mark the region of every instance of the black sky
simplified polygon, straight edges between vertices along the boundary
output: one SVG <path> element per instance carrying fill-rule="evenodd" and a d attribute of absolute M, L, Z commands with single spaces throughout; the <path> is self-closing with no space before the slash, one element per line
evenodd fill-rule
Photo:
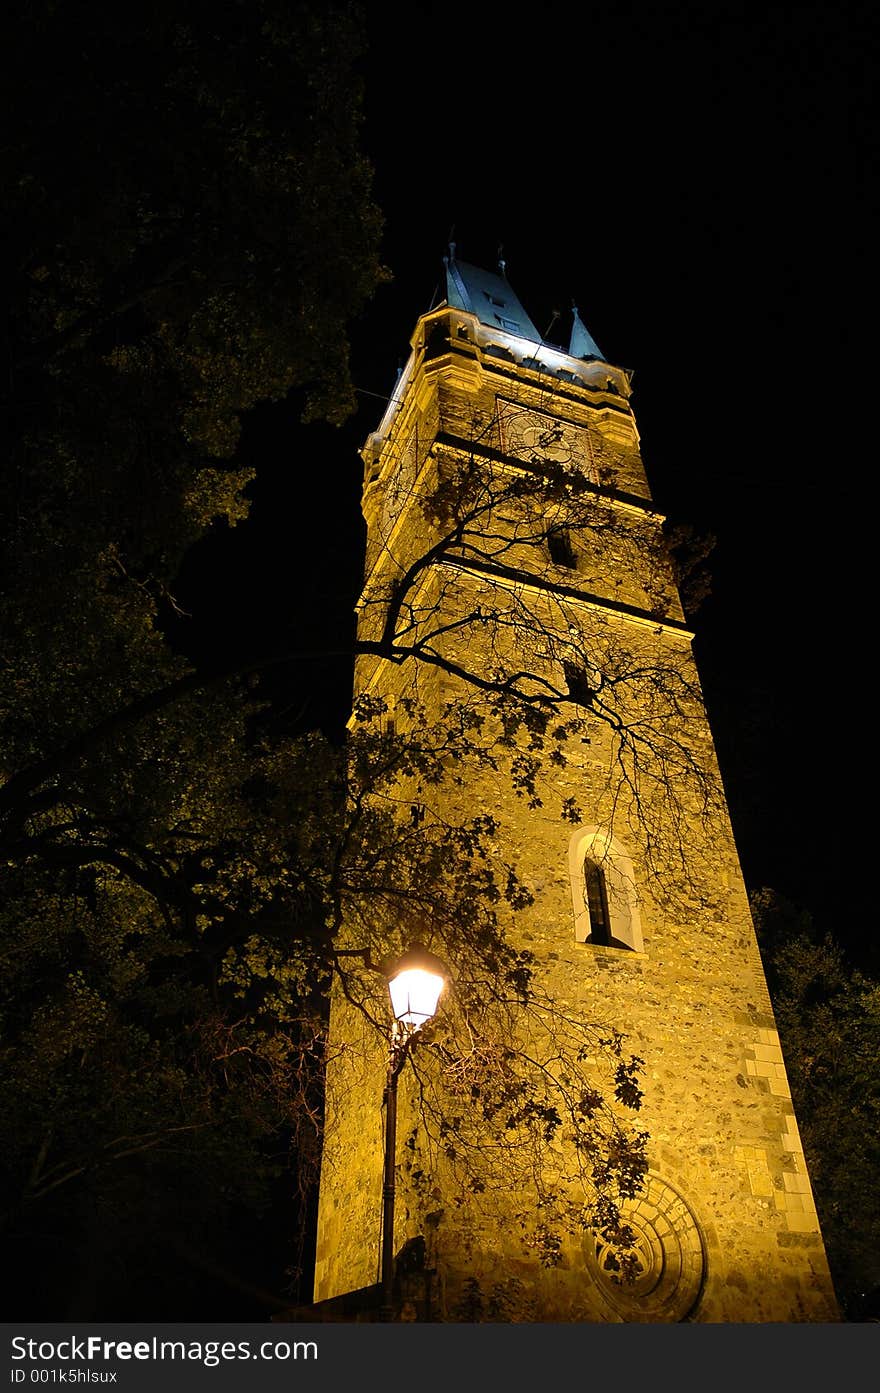
<path fill-rule="evenodd" d="M 661 510 L 715 533 L 714 593 L 697 619 L 696 651 L 748 885 L 771 885 L 804 906 L 862 956 L 867 952 L 863 891 L 851 868 L 866 753 L 865 597 L 868 579 L 867 432 L 862 403 L 860 321 L 868 275 L 866 188 L 872 145 L 867 54 L 872 28 L 868 6 L 760 5 L 542 5 L 519 11 L 496 5 L 369 6 L 365 138 L 386 223 L 384 258 L 394 277 L 353 331 L 353 372 L 360 403 L 357 419 L 341 430 L 297 428 L 295 406 L 263 409 L 245 423 L 244 451 L 260 468 L 251 521 L 214 545 L 205 643 L 273 644 L 281 631 L 301 648 L 348 629 L 361 568 L 358 446 L 378 421 L 418 315 L 430 308 L 451 229 L 461 258 L 491 267 L 503 243 L 510 281 L 541 331 L 573 300 L 607 358 L 634 370 L 634 405 L 648 477 Z M 349 700 L 347 664 L 290 669 L 289 706 L 305 720 L 339 721 Z M 309 588 L 305 605 L 294 597 L 304 577 Z"/>

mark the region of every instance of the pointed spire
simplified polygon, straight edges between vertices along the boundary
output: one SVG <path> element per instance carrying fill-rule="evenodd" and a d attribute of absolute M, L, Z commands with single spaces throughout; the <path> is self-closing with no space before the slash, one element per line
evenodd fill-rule
<path fill-rule="evenodd" d="M 446 299 L 449 306 L 470 312 L 474 312 L 467 286 L 462 276 L 460 267 L 455 258 L 456 242 L 449 242 L 449 255 L 444 257 L 443 261 L 446 273 L 447 290 Z"/>
<path fill-rule="evenodd" d="M 581 359 L 599 359 L 605 362 L 605 358 L 580 318 L 577 306 L 572 301 L 573 321 L 569 349 L 570 356 Z"/>

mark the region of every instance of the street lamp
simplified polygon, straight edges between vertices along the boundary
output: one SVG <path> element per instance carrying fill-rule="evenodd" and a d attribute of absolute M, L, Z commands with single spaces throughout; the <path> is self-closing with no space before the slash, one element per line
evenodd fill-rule
<path fill-rule="evenodd" d="M 433 1017 L 448 974 L 444 962 L 416 942 L 399 958 L 385 965 L 384 972 L 387 978 L 394 1021 L 391 1037 L 388 1073 L 384 1099 L 386 1113 L 381 1252 L 381 1279 L 382 1295 L 380 1319 L 387 1322 L 393 1320 L 394 1228 L 397 1097 L 397 1080 L 416 1032 Z"/>

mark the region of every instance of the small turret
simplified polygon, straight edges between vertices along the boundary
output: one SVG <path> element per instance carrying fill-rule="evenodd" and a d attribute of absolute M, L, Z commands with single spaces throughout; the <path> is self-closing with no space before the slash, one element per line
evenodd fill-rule
<path fill-rule="evenodd" d="M 597 359 L 605 361 L 604 357 L 597 345 L 580 318 L 577 306 L 572 303 L 573 321 L 568 352 L 570 356 L 581 359 Z"/>

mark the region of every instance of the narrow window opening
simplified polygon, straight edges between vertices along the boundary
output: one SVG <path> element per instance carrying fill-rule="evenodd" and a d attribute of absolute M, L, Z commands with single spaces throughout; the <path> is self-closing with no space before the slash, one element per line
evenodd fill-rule
<path fill-rule="evenodd" d="M 607 888 L 604 871 L 595 861 L 588 857 L 584 862 L 584 870 L 585 890 L 590 919 L 590 934 L 587 941 L 606 946 L 612 946 L 611 922 L 608 904 Z"/>
<path fill-rule="evenodd" d="M 555 564 L 572 570 L 576 569 L 576 559 L 571 540 L 569 529 L 564 527 L 549 530 L 546 537 L 547 544 L 551 559 Z"/>
<path fill-rule="evenodd" d="M 398 729 L 398 725 L 396 717 L 396 697 L 390 695 L 387 699 L 387 708 L 382 719 L 381 726 L 382 732 L 387 736 L 393 738 L 397 735 Z"/>

